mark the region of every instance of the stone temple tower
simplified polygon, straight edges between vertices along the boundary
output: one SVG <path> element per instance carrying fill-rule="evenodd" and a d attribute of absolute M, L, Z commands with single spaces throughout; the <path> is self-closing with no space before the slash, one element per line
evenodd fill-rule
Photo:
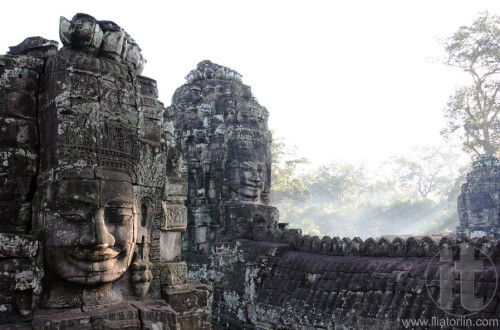
<path fill-rule="evenodd" d="M 473 162 L 473 170 L 467 174 L 467 182 L 462 185 L 461 194 L 458 198 L 458 209 L 460 224 L 457 228 L 457 234 L 475 237 L 489 236 L 496 239 L 500 238 L 500 161 L 492 155 L 483 155 Z"/>
<path fill-rule="evenodd" d="M 275 228 L 279 215 L 275 208 L 269 206 L 269 196 L 271 184 L 271 134 L 267 127 L 268 111 L 253 97 L 250 87 L 242 83 L 242 76 L 235 71 L 208 61 L 203 61 L 186 76 L 187 83 L 177 89 L 172 99 L 172 104 L 168 109 L 174 117 L 176 147 L 183 153 L 183 177 L 188 180 L 188 229 L 183 238 L 183 249 L 190 255 L 199 257 L 208 254 L 214 242 L 235 238 L 251 238 L 252 224 L 263 223 Z"/>

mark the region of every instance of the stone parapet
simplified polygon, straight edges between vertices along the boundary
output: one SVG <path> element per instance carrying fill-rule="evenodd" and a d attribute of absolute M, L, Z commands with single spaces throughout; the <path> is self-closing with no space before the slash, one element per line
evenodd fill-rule
<path fill-rule="evenodd" d="M 404 238 L 396 237 L 391 241 L 385 238 L 376 239 L 370 238 L 363 240 L 360 237 L 350 238 L 331 237 L 327 236 L 321 238 L 317 236 L 303 235 L 299 229 L 287 229 L 283 230 L 270 228 L 262 225 L 257 225 L 253 227 L 253 239 L 257 241 L 265 241 L 291 244 L 296 251 L 308 252 L 321 254 L 341 256 L 358 256 L 401 257 L 433 257 L 441 250 L 448 247 L 452 250 L 454 256 L 458 256 L 458 246 L 462 244 L 475 248 L 494 259 L 500 258 L 500 241 L 496 241 L 488 237 L 478 238 L 473 240 L 466 237 L 455 239 L 451 237 L 443 237 L 438 240 L 432 237 L 417 238 L 413 237 Z"/>

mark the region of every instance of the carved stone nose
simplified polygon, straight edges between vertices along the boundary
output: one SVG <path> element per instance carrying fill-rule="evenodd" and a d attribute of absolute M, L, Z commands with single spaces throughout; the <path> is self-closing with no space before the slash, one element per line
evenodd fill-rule
<path fill-rule="evenodd" d="M 114 245 L 115 241 L 114 237 L 108 232 L 105 222 L 104 215 L 104 208 L 96 210 L 94 221 L 94 230 L 96 241 L 95 247 L 99 249 L 103 249 Z"/>
<path fill-rule="evenodd" d="M 254 171 L 252 174 L 252 175 L 250 179 L 251 181 L 260 182 L 260 178 L 258 174 L 256 174 L 258 173 Z"/>

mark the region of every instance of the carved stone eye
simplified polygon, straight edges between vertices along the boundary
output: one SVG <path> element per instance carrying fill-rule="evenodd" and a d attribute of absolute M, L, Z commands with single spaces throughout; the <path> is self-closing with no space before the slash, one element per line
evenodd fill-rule
<path fill-rule="evenodd" d="M 128 222 L 132 219 L 132 209 L 126 208 L 121 208 L 114 207 L 110 208 L 105 209 L 105 215 L 107 222 L 115 224 L 124 224 Z"/>

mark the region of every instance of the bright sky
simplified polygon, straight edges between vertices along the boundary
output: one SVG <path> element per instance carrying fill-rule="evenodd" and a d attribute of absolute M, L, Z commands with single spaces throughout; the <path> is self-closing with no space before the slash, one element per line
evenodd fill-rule
<path fill-rule="evenodd" d="M 254 94 L 270 113 L 269 126 L 292 145 L 297 145 L 300 153 L 316 164 L 337 160 L 381 160 L 391 155 L 409 152 L 411 146 L 442 143 L 439 131 L 445 126 L 442 111 L 455 85 L 467 82 L 463 74 L 447 67 L 434 59 L 444 55 L 437 39 L 450 36 L 462 25 L 470 25 L 480 10 L 500 14 L 500 1 L 496 0 L 332 1 L 275 1 L 268 0 L 238 1 L 234 0 L 168 1 L 2 1 L 0 25 L 0 53 L 7 52 L 8 46 L 17 45 L 26 37 L 38 35 L 58 41 L 59 16 L 70 19 L 78 12 L 88 13 L 100 20 L 112 20 L 124 28 L 139 43 L 148 62 L 143 74 L 158 81 L 161 101 L 168 105 L 175 89 L 184 83 L 184 77 L 201 61 L 207 59 L 242 73 L 244 83 L 251 86 Z"/>

